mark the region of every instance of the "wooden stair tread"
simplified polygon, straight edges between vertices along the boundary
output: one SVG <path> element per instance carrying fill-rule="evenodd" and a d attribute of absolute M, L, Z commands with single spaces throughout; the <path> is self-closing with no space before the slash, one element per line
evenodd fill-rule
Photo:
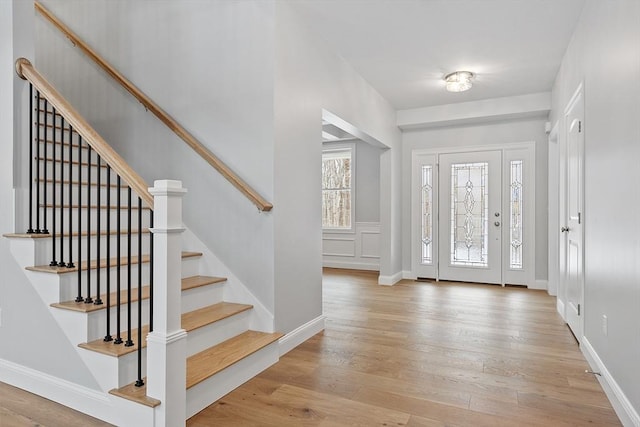
<path fill-rule="evenodd" d="M 52 303 L 50 307 L 88 313 L 95 311 L 106 309 L 106 293 L 100 296 L 104 303 L 101 305 L 96 305 L 92 303 L 87 304 L 73 300 L 56 303 Z M 181 279 L 182 291 L 187 290 L 192 288 L 193 286 L 189 287 L 189 284 L 199 279 L 203 282 L 199 286 L 204 286 L 210 284 L 222 282 L 226 280 L 225 278 L 210 277 L 202 276 L 193 276 Z M 148 299 L 150 295 L 150 288 L 148 285 L 143 287 L 142 294 L 142 299 Z M 127 304 L 127 290 L 121 290 L 121 304 Z M 112 292 L 110 298 L 112 307 L 116 305 L 117 292 Z M 137 288 L 132 289 L 132 302 L 138 302 Z"/>
<path fill-rule="evenodd" d="M 135 386 L 135 382 L 127 385 L 118 389 L 113 389 L 109 391 L 109 395 L 110 394 L 135 402 L 152 408 L 160 405 L 162 403 L 158 400 L 150 397 L 146 395 L 146 378 L 144 378 L 145 385 L 138 387 Z"/>
<path fill-rule="evenodd" d="M 62 267 L 54 267 L 47 265 L 38 266 L 26 267 L 27 270 L 47 273 L 60 274 L 75 272 L 77 272 L 78 268 L 77 266 L 72 268 Z M 117 258 L 112 258 L 108 260 L 106 259 L 100 259 L 100 268 L 117 267 Z M 182 251 L 182 259 L 202 256 L 202 253 L 196 252 Z M 120 263 L 122 267 L 128 265 L 128 260 L 126 256 L 120 258 Z M 98 261 L 94 260 L 90 262 L 90 269 L 96 269 L 98 265 Z M 149 255 L 143 255 L 141 263 L 149 263 Z M 139 264 L 137 256 L 131 256 L 131 264 Z M 80 267 L 82 271 L 87 269 L 87 262 L 83 261 Z"/>
<path fill-rule="evenodd" d="M 73 165 L 89 166 L 90 165 L 93 167 L 99 167 L 107 169 L 108 165 L 103 163 L 103 164 L 98 165 L 97 163 L 93 163 L 89 164 L 88 162 L 81 161 L 83 162 L 73 161 L 69 162 L 69 160 L 54 159 L 50 158 L 37 157 L 36 160 L 41 161 L 53 162 L 66 164 L 70 163 Z"/>
<path fill-rule="evenodd" d="M 51 307 L 75 311 L 87 313 L 101 310 L 106 308 L 107 294 L 100 295 L 104 304 L 98 305 L 91 303 L 77 302 L 74 300 L 57 303 L 51 303 Z M 150 298 L 150 286 L 142 286 L 142 299 L 144 300 Z M 121 304 L 125 304 L 128 302 L 127 295 L 127 290 L 121 290 L 120 295 L 120 300 Z M 110 295 L 110 301 L 112 307 L 116 305 L 117 297 L 117 292 L 112 292 Z M 138 292 L 136 287 L 132 291 L 132 295 L 131 302 L 138 302 Z"/>
<path fill-rule="evenodd" d="M 55 235 L 56 238 L 63 237 L 69 237 L 69 233 L 65 233 L 61 234 L 57 233 L 42 234 L 32 233 L 8 233 L 3 235 L 3 237 L 12 238 L 50 238 Z M 120 230 L 119 232 L 116 230 L 111 230 L 108 235 L 115 235 L 119 234 L 123 235 L 128 233 L 128 230 Z M 142 230 L 142 234 L 149 234 L 150 230 L 146 228 Z M 91 231 L 89 235 L 94 236 L 98 235 L 97 231 Z M 100 233 L 101 236 L 106 236 L 107 232 L 103 229 Z M 131 234 L 134 235 L 138 233 L 138 229 L 134 230 L 131 230 Z M 75 237 L 80 234 L 77 232 L 72 232 L 71 236 Z M 80 235 L 85 237 L 87 236 L 87 232 L 83 231 Z"/>
<path fill-rule="evenodd" d="M 181 321 L 181 327 L 188 332 L 226 318 L 253 308 L 252 305 L 223 302 L 182 314 Z"/>
<path fill-rule="evenodd" d="M 248 356 L 276 341 L 284 335 L 280 333 L 265 333 L 250 330 L 219 344 L 194 355 L 187 359 L 187 374 L 186 385 L 187 389 L 192 387 Z"/>
<path fill-rule="evenodd" d="M 205 308 L 182 314 L 181 319 L 182 328 L 189 332 L 244 311 L 253 308 L 249 305 L 222 302 Z M 137 351 L 138 349 L 137 337 L 138 329 L 133 329 L 131 334 L 134 345 L 126 347 L 122 344 L 114 344 L 113 341 L 106 342 L 102 339 L 98 339 L 87 343 L 80 343 L 78 347 L 110 356 L 119 357 Z M 142 329 L 142 348 L 146 348 L 146 336 L 149 331 L 148 325 L 144 325 Z M 126 333 L 121 333 L 122 338 L 126 340 Z"/>
<path fill-rule="evenodd" d="M 103 210 L 110 209 L 116 212 L 117 208 L 117 205 L 110 206 L 108 205 L 100 205 L 99 208 Z M 81 209 L 88 209 L 86 208 L 95 209 L 99 207 L 96 205 L 80 205 Z M 65 209 L 78 209 L 79 205 L 63 205 L 62 207 Z M 54 208 L 53 204 L 40 204 L 39 207 Z M 130 206 L 120 206 L 122 212 L 123 211 L 127 210 Z M 138 209 L 137 205 L 130 207 L 133 211 Z M 147 206 L 143 206 L 142 209 L 145 210 L 151 209 Z M 60 205 L 55 205 L 55 209 L 60 209 Z"/>
<path fill-rule="evenodd" d="M 103 339 L 99 339 L 86 343 L 79 344 L 78 347 L 103 354 L 108 356 L 119 357 L 129 354 L 138 350 L 138 344 L 137 340 L 138 328 L 131 330 L 131 338 L 133 342 L 133 346 L 125 346 L 124 343 L 120 344 L 116 344 L 112 341 L 105 342 Z M 142 348 L 146 348 L 146 336 L 149 332 L 149 328 L 148 325 L 144 325 L 142 329 Z M 127 341 L 127 333 L 121 333 L 122 340 Z"/>
<path fill-rule="evenodd" d="M 42 137 L 37 141 L 40 143 L 60 145 L 66 146 L 68 149 L 69 143 L 65 141 L 63 142 L 59 141 L 55 141 L 55 142 L 50 139 L 45 139 Z M 88 146 L 84 144 L 80 146 L 80 145 L 76 143 L 72 143 L 74 144 L 71 144 L 72 148 L 77 148 L 86 149 L 89 147 Z"/>
<path fill-rule="evenodd" d="M 182 289 L 183 291 L 213 284 L 225 282 L 227 279 L 223 277 L 203 276 L 198 275 L 182 279 Z"/>
<path fill-rule="evenodd" d="M 72 180 L 72 181 L 67 180 L 63 180 L 55 179 L 57 180 L 49 179 L 39 179 L 41 180 L 34 179 L 34 182 L 37 182 L 50 184 L 54 183 L 58 185 L 62 185 L 67 186 L 70 184 L 74 186 L 79 186 L 77 185 L 85 186 L 90 185 L 94 187 L 98 186 L 97 182 L 93 182 Z M 121 185 L 121 190 L 127 190 L 129 186 Z M 117 184 L 111 183 L 109 186 L 112 188 L 117 188 Z M 108 185 L 107 183 L 101 183 L 100 186 L 103 187 L 107 187 Z"/>

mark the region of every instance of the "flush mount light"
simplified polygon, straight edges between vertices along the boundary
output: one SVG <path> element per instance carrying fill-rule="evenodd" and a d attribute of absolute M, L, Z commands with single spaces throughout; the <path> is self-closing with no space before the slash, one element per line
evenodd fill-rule
<path fill-rule="evenodd" d="M 475 76 L 473 72 L 467 71 L 455 71 L 457 72 L 450 73 L 444 76 L 443 80 L 446 82 L 446 87 L 447 91 L 452 92 L 462 92 L 468 90 L 472 87 L 472 80 Z"/>

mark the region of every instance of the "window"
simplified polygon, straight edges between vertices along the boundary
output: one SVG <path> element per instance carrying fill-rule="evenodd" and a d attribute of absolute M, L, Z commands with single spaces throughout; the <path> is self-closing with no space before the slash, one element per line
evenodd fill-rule
<path fill-rule="evenodd" d="M 354 161 L 353 157 L 354 151 L 352 146 L 348 148 L 333 148 L 323 150 L 322 161 L 322 223 L 323 229 L 342 230 L 352 230 L 354 210 L 353 207 Z"/>

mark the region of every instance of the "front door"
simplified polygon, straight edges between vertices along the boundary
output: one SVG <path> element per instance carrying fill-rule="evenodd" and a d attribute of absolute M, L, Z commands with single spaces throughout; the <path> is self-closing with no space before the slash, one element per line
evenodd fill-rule
<path fill-rule="evenodd" d="M 446 154 L 441 154 L 439 158 L 440 181 L 439 190 L 439 279 L 450 280 L 501 284 L 502 280 L 502 197 L 502 151 L 497 150 Z"/>
<path fill-rule="evenodd" d="M 567 159 L 566 220 L 566 225 L 561 229 L 565 235 L 566 258 L 566 293 L 567 303 L 565 309 L 565 317 L 576 338 L 581 342 L 582 332 L 583 290 L 583 222 L 582 214 L 583 200 L 583 153 L 584 145 L 583 120 L 584 112 L 582 91 L 579 91 L 568 107 L 566 116 L 567 142 Z"/>

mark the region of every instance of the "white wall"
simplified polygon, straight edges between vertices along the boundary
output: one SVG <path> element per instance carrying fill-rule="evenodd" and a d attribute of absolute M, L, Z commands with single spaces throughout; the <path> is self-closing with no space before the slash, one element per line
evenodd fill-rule
<path fill-rule="evenodd" d="M 77 353 L 50 314 L 50 309 L 40 298 L 27 279 L 24 271 L 17 265 L 10 250 L 8 238 L 0 238 L 0 307 L 1 311 L 0 342 L 0 381 L 11 382 L 13 371 L 7 370 L 8 362 L 92 388 L 98 388 L 96 381 L 84 366 Z M 20 0 L 9 1 L 0 1 L 0 142 L 0 220 L 0 234 L 26 231 L 22 229 L 14 229 L 14 192 L 20 192 L 24 185 L 21 173 L 22 148 L 28 145 L 27 121 L 28 107 L 28 84 L 16 76 L 13 63 L 19 56 L 33 57 L 33 3 Z"/>
<path fill-rule="evenodd" d="M 356 183 L 356 198 L 355 210 L 356 222 L 379 222 L 380 216 L 380 149 L 362 141 L 358 141 L 356 145 L 356 172 L 357 176 Z"/>
<path fill-rule="evenodd" d="M 276 329 L 287 331 L 322 314 L 321 293 L 322 240 L 321 235 L 321 200 L 319 196 L 321 185 L 321 128 L 322 108 L 327 110 L 350 123 L 393 149 L 388 151 L 399 151 L 400 133 L 395 124 L 395 112 L 386 100 L 376 92 L 343 60 L 328 49 L 297 22 L 294 12 L 286 2 L 276 2 L 275 162 L 275 171 L 290 170 L 290 174 L 276 173 L 274 182 L 275 204 L 278 213 L 274 215 L 275 228 Z M 381 207 L 381 220 L 385 214 L 390 217 L 392 209 L 390 204 Z M 391 169 L 387 169 L 388 176 L 381 169 L 381 180 L 390 181 Z M 393 233 L 385 226 L 388 237 Z M 390 259 L 391 244 L 386 255 Z M 381 204 L 385 194 L 383 189 Z"/>
<path fill-rule="evenodd" d="M 213 2 L 200 0 L 185 2 L 162 0 L 85 1 L 68 0 L 42 2 L 56 15 L 125 76 L 140 88 L 269 201 L 273 202 L 273 158 L 274 4 L 269 1 Z M 272 312 L 274 306 L 273 237 L 273 213 L 257 213 L 257 208 L 158 120 L 100 70 L 46 21 L 37 17 L 37 66 L 150 185 L 156 179 L 180 179 L 189 192 L 184 199 L 184 222 Z"/>
<path fill-rule="evenodd" d="M 613 380 L 635 409 L 636 417 L 640 410 L 640 338 L 640 222 L 637 215 L 640 210 L 640 119 L 640 2 L 633 0 L 612 0 L 608 1 L 588 0 L 572 40 L 567 50 L 553 90 L 553 108 L 551 116 L 554 123 L 561 118 L 569 99 L 580 83 L 584 82 L 585 107 L 585 198 L 584 327 L 585 347 L 590 346 L 600 359 Z M 608 336 L 604 335 L 602 328 L 602 315 L 608 316 Z M 560 119 L 560 137 L 564 137 L 566 128 Z"/>
<path fill-rule="evenodd" d="M 535 141 L 536 149 L 536 248 L 535 261 L 536 265 L 535 278 L 539 280 L 546 280 L 547 275 L 547 138 L 544 128 L 545 119 L 530 119 L 523 120 L 462 126 L 448 127 L 420 130 L 403 131 L 402 172 L 403 185 L 402 198 L 403 227 L 402 231 L 403 241 L 403 270 L 411 271 L 411 153 L 413 149 L 452 147 L 514 143 L 519 142 Z"/>

